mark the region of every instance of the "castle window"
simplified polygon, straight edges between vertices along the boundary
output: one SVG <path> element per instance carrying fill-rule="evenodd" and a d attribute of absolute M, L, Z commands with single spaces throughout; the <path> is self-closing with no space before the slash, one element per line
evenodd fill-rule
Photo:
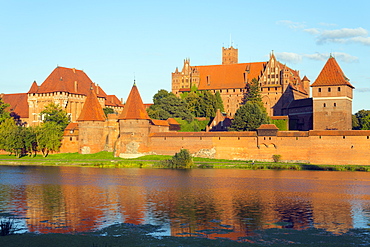
<path fill-rule="evenodd" d="M 331 88 L 329 86 L 328 91 L 329 92 L 331 92 Z"/>
<path fill-rule="evenodd" d="M 338 92 L 342 91 L 341 90 L 340 86 L 339 88 L 338 86 Z"/>
<path fill-rule="evenodd" d="M 336 103 L 334 103 L 334 107 L 336 107 Z"/>
<path fill-rule="evenodd" d="M 318 88 L 318 92 L 320 93 L 321 92 L 321 88 Z"/>
<path fill-rule="evenodd" d="M 268 91 L 270 91 L 270 88 L 268 88 Z"/>
<path fill-rule="evenodd" d="M 74 138 L 70 137 L 70 141 L 74 140 L 72 139 Z"/>
<path fill-rule="evenodd" d="M 347 137 L 343 136 L 343 140 L 344 139 Z"/>
<path fill-rule="evenodd" d="M 326 103 L 325 104 L 324 102 L 323 107 L 326 107 Z"/>
<path fill-rule="evenodd" d="M 210 84 L 210 76 L 207 76 L 206 79 L 208 87 Z"/>

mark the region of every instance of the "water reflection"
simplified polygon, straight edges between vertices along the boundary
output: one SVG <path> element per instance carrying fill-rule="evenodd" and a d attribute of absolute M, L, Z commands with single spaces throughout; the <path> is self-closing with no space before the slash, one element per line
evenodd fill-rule
<path fill-rule="evenodd" d="M 210 238 L 227 237 L 235 240 L 252 235 L 256 229 L 279 228 L 290 228 L 299 230 L 314 227 L 340 234 L 353 228 L 366 227 L 370 220 L 370 173 L 352 172 L 294 171 L 205 170 L 178 171 L 174 170 L 126 169 L 110 169 L 67 167 L 20 167 L 0 166 L 0 215 L 12 214 L 24 219 L 28 231 L 44 233 L 59 233 L 93 231 L 115 223 L 146 224 L 162 225 L 166 229 L 166 233 L 175 236 L 188 236 L 203 235 Z"/>

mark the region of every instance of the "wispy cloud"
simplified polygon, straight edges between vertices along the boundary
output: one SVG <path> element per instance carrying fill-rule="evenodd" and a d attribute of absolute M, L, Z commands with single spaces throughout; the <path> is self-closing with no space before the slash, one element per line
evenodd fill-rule
<path fill-rule="evenodd" d="M 286 52 L 282 52 L 280 53 L 276 53 L 276 55 L 277 59 L 283 62 L 292 63 L 296 63 L 294 64 L 301 62 L 303 58 L 305 58 L 318 61 L 326 61 L 330 56 L 331 55 L 337 59 L 338 60 L 347 63 L 351 63 L 358 62 L 358 57 L 353 56 L 349 54 L 341 52 L 325 53 L 304 54 L 292 53 Z"/>
<path fill-rule="evenodd" d="M 301 62 L 302 58 L 302 55 L 296 53 L 282 52 L 281 53 L 277 53 L 275 54 L 278 60 L 285 61 L 283 62 L 293 63 L 295 64 Z"/>
<path fill-rule="evenodd" d="M 308 28 L 310 29 L 305 29 L 302 31 L 309 33 L 313 35 L 317 35 L 321 33 L 320 32 L 319 29 L 315 28 Z"/>
<path fill-rule="evenodd" d="M 358 28 L 351 29 L 349 28 L 345 28 L 333 30 L 325 30 L 319 33 L 318 37 L 317 38 L 317 43 L 320 44 L 327 43 L 325 42 L 342 43 L 355 42 L 366 43 L 366 39 L 368 35 L 368 31 L 365 29 L 360 27 Z M 365 41 L 362 39 L 365 38 Z"/>
<path fill-rule="evenodd" d="M 276 24 L 283 25 L 287 26 L 292 29 L 301 29 L 305 28 L 305 23 L 299 22 L 295 22 L 288 20 L 281 20 L 276 22 L 278 23 Z"/>
<path fill-rule="evenodd" d="M 370 88 L 356 88 L 356 91 L 362 93 L 366 92 L 370 92 Z"/>

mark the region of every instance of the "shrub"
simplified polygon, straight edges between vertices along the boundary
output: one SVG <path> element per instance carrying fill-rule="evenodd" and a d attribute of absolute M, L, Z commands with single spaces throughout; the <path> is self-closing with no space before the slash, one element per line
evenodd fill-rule
<path fill-rule="evenodd" d="M 182 169 L 188 169 L 193 167 L 194 165 L 194 163 L 190 153 L 187 149 L 181 149 L 180 152 L 176 153 L 170 160 L 164 160 L 160 161 L 158 166 L 161 167 L 165 168 Z"/>
<path fill-rule="evenodd" d="M 272 156 L 273 159 L 275 163 L 279 162 L 281 158 L 281 155 L 276 154 Z"/>

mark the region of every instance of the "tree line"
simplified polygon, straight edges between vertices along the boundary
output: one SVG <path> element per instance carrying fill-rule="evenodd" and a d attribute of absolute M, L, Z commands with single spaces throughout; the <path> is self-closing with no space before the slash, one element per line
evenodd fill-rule
<path fill-rule="evenodd" d="M 12 155 L 13 154 L 19 158 L 25 155 L 35 156 L 37 152 L 41 152 L 45 158 L 50 152 L 59 151 L 64 129 L 68 125 L 69 121 L 67 114 L 60 106 L 53 103 L 49 104 L 45 108 L 40 114 L 43 118 L 43 122 L 38 126 L 32 126 L 26 127 L 26 123 L 22 122 L 17 114 L 7 112 L 6 109 L 10 105 L 3 102 L 2 98 L 0 98 L 0 149 L 8 152 Z"/>
<path fill-rule="evenodd" d="M 182 93 L 180 98 L 174 94 L 163 89 L 153 96 L 153 105 L 151 105 L 147 111 L 149 116 L 154 119 L 159 119 L 164 120 L 170 118 L 180 118 L 189 122 L 193 121 L 194 117 L 204 117 L 212 119 L 215 115 L 218 108 L 222 113 L 224 110 L 224 106 L 219 92 L 213 94 L 209 91 L 199 91 L 195 89 L 190 92 Z M 257 79 L 253 79 L 246 87 L 247 92 L 239 108 L 236 112 L 234 116 L 229 130 L 234 131 L 249 131 L 254 130 L 262 124 L 269 123 L 270 121 L 262 101 L 259 85 Z"/>

